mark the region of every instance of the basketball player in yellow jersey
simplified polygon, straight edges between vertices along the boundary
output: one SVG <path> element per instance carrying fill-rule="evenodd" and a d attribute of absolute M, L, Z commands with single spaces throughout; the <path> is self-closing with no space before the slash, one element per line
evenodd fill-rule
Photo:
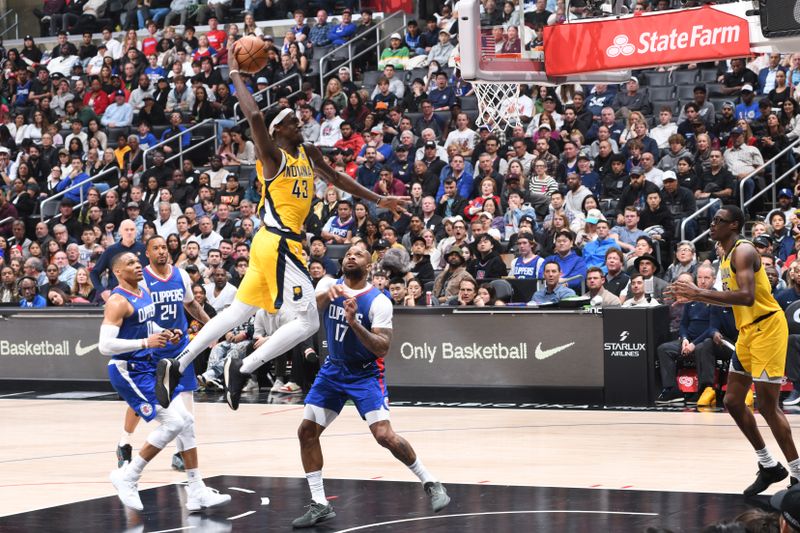
<path fill-rule="evenodd" d="M 745 496 L 750 497 L 766 490 L 769 485 L 786 478 L 788 474 L 785 468 L 771 456 L 758 429 L 755 417 L 745 404 L 745 397 L 754 381 L 759 411 L 766 421 L 788 462 L 792 485 L 800 478 L 800 463 L 789 424 L 779 405 L 780 386 L 784 371 L 788 338 L 788 326 L 783 312 L 771 293 L 771 287 L 759 255 L 750 241 L 739 238 L 744 224 L 744 215 L 737 206 L 728 205 L 720 209 L 711 221 L 710 236 L 719 243 L 725 253 L 719 264 L 724 291 L 702 290 L 689 281 L 676 282 L 667 290 L 678 298 L 732 307 L 739 334 L 734 355 L 731 360 L 724 403 L 726 408 L 755 450 L 758 458 L 758 473 L 755 482 L 744 491 Z"/>
<path fill-rule="evenodd" d="M 319 149 L 311 145 L 304 145 L 298 118 L 292 109 L 269 110 L 264 117 L 240 75 L 235 57 L 238 44 L 229 54 L 230 75 L 242 110 L 249 123 L 258 158 L 257 173 L 263 187 L 259 208 L 262 224 L 252 242 L 248 269 L 239 287 L 234 303 L 207 323 L 177 359 L 161 359 L 157 369 L 156 396 L 162 406 L 167 407 L 181 374 L 196 356 L 222 335 L 246 321 L 260 308 L 279 315 L 281 326 L 259 347 L 243 360 L 228 358 L 223 373 L 226 401 L 233 410 L 238 408 L 241 391 L 252 372 L 265 363 L 281 355 L 316 332 L 319 326 L 314 290 L 302 254 L 304 241 L 303 224 L 310 211 L 315 190 L 314 179 L 315 174 L 342 190 L 392 211 L 399 210 L 411 200 L 407 197 L 379 196 L 348 176 L 337 172 L 326 163 Z"/>

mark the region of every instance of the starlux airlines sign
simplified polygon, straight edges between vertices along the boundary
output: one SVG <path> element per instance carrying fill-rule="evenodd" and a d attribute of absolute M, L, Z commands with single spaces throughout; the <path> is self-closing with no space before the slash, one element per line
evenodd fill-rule
<path fill-rule="evenodd" d="M 545 68 L 548 76 L 559 76 L 608 70 L 628 69 L 723 59 L 750 55 L 749 29 L 745 19 L 706 6 L 702 8 L 592 22 L 560 24 L 544 27 Z"/>

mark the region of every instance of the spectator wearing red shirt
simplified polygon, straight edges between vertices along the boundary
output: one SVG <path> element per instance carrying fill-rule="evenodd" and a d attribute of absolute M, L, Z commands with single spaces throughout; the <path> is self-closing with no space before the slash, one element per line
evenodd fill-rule
<path fill-rule="evenodd" d="M 360 153 L 362 147 L 364 146 L 365 142 L 363 138 L 360 134 L 355 132 L 352 124 L 346 121 L 340 125 L 340 128 L 342 138 L 335 142 L 334 147 L 341 150 L 350 149 L 356 154 Z"/>
<path fill-rule="evenodd" d="M 108 94 L 103 91 L 100 80 L 96 78 L 91 83 L 91 90 L 84 95 L 83 104 L 90 107 L 94 110 L 95 114 L 99 116 L 103 114 L 110 103 Z"/>
<path fill-rule="evenodd" d="M 481 196 L 472 199 L 464 209 L 464 215 L 470 220 L 476 219 L 483 210 L 483 206 L 486 201 L 490 199 L 495 202 L 495 206 L 499 207 L 501 204 L 501 200 L 496 194 L 496 184 L 493 178 L 489 177 L 484 177 L 480 184 L 480 188 Z"/>
<path fill-rule="evenodd" d="M 217 50 L 224 48 L 227 37 L 225 31 L 218 29 L 218 19 L 213 15 L 208 19 L 209 31 L 206 33 L 210 46 Z"/>
<path fill-rule="evenodd" d="M 373 192 L 384 196 L 388 195 L 397 196 L 404 196 L 406 193 L 406 188 L 404 183 L 400 180 L 394 177 L 392 170 L 387 167 L 380 170 L 379 175 L 379 179 L 373 188 Z"/>
<path fill-rule="evenodd" d="M 156 23 L 151 20 L 147 24 L 147 28 L 149 35 L 141 41 L 141 50 L 146 58 L 152 54 L 157 54 L 158 39 L 156 37 L 157 27 Z"/>

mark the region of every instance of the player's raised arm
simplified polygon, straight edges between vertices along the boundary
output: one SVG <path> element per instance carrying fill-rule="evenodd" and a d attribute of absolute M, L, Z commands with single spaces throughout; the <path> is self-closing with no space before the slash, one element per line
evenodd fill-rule
<path fill-rule="evenodd" d="M 404 196 L 381 196 L 374 192 L 364 187 L 349 176 L 336 171 L 327 164 L 318 148 L 312 145 L 304 145 L 307 154 L 314 163 L 316 171 L 321 175 L 330 183 L 340 189 L 350 193 L 355 196 L 374 203 L 379 207 L 389 209 L 393 211 L 403 208 L 410 203 L 410 197 Z"/>
<path fill-rule="evenodd" d="M 269 160 L 274 163 L 281 161 L 281 153 L 268 131 L 262 114 L 257 103 L 245 84 L 241 77 L 236 59 L 236 53 L 239 46 L 236 42 L 228 56 L 229 69 L 229 76 L 234 85 L 242 111 L 249 124 L 257 155 L 264 165 Z"/>

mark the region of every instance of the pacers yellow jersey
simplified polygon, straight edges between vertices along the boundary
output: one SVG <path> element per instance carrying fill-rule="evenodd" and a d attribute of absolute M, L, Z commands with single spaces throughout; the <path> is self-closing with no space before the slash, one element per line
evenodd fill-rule
<path fill-rule="evenodd" d="M 782 310 L 772 295 L 770 282 L 762 265 L 755 273 L 755 299 L 752 306 L 732 306 L 737 328 L 741 328 L 770 313 Z M 736 279 L 736 275 L 731 264 L 731 257 L 738 246 L 742 243 L 750 243 L 740 238 L 735 244 L 730 253 L 723 257 L 720 261 L 720 270 L 723 290 L 735 291 L 739 289 Z"/>
<path fill-rule="evenodd" d="M 282 158 L 275 176 L 269 179 L 265 178 L 261 162 L 257 161 L 256 166 L 257 176 L 262 185 L 262 193 L 258 208 L 259 215 L 266 227 L 289 233 L 300 234 L 302 230 L 302 226 L 311 208 L 314 191 L 314 185 L 313 166 L 305 151 L 304 147 L 300 146 L 296 157 L 281 149 Z"/>

